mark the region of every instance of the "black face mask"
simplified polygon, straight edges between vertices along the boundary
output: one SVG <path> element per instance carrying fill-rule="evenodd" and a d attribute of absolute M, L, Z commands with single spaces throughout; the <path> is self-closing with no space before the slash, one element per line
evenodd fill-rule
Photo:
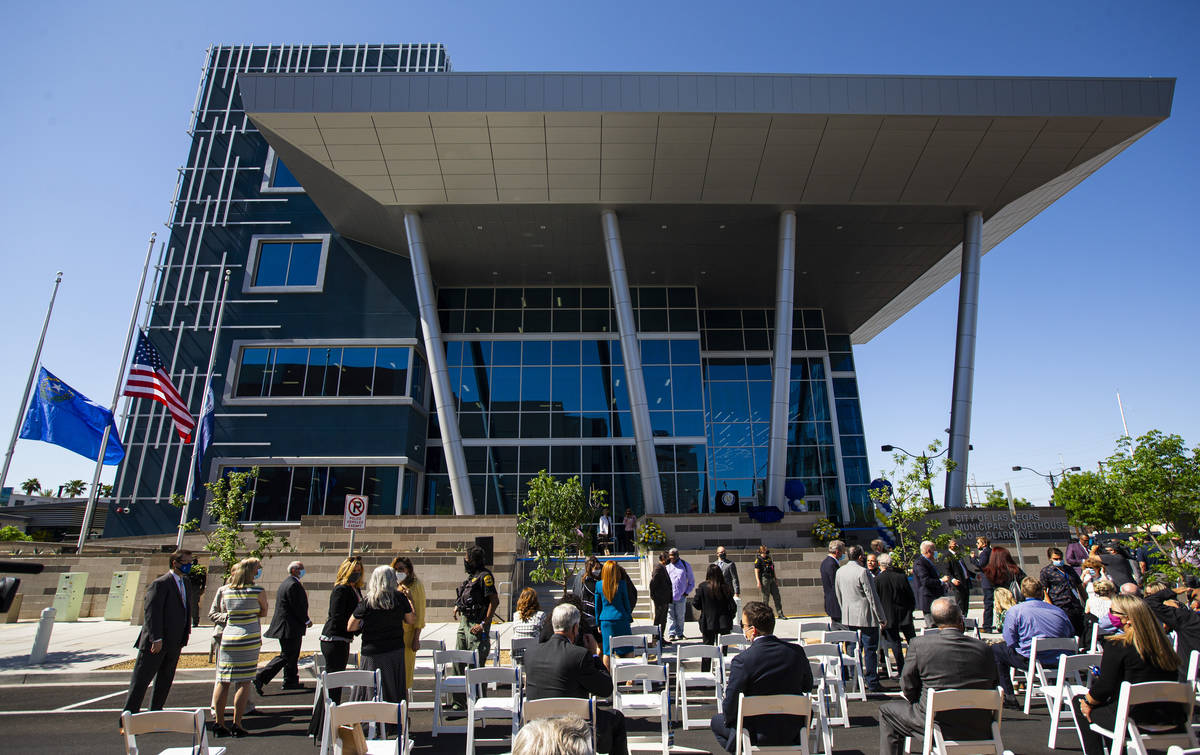
<path fill-rule="evenodd" d="M 469 574 L 473 572 L 472 566 L 471 566 L 470 562 L 464 561 L 463 564 L 465 572 Z"/>

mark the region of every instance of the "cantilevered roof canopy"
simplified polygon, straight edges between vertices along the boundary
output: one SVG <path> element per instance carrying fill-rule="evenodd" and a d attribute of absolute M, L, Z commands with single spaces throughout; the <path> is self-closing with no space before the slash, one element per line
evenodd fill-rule
<path fill-rule="evenodd" d="M 799 222 L 797 302 L 825 308 L 832 327 L 866 341 L 956 274 L 963 211 L 983 210 L 985 252 L 1169 115 L 1175 80 L 685 74 L 402 73 L 398 74 L 257 74 L 240 78 L 244 109 L 341 234 L 404 253 L 403 208 L 422 210 L 435 277 L 441 285 L 511 285 L 537 283 L 607 283 L 597 212 L 603 206 L 619 210 L 633 285 L 698 284 L 703 306 L 768 305 L 773 301 L 775 219 L 780 208 L 796 208 Z"/>

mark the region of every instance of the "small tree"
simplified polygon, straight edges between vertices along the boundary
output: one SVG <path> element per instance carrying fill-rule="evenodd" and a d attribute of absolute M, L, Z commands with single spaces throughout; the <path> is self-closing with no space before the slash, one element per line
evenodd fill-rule
<path fill-rule="evenodd" d="M 1007 495 L 1002 491 L 995 488 L 988 490 L 985 499 L 982 504 L 983 508 L 994 509 L 1008 509 Z M 1014 496 L 1014 507 L 1018 509 L 1032 508 L 1031 502 L 1024 498 Z"/>
<path fill-rule="evenodd" d="M 1057 486 L 1054 495 L 1054 502 L 1065 510 L 1072 525 L 1079 527 L 1091 527 L 1097 530 L 1115 530 L 1124 527 L 1131 519 L 1131 512 L 1116 487 L 1106 476 L 1094 472 L 1087 471 L 1064 476 Z"/>
<path fill-rule="evenodd" d="M 26 534 L 19 529 L 10 525 L 0 528 L 0 541 L 13 541 L 28 542 L 34 540 L 31 536 Z"/>
<path fill-rule="evenodd" d="M 529 492 L 517 522 L 518 534 L 525 540 L 535 561 L 535 567 L 529 576 L 532 582 L 555 582 L 565 586 L 574 572 L 567 562 L 572 555 L 590 552 L 590 538 L 583 532 L 583 527 L 605 503 L 606 491 L 593 489 L 586 497 L 578 475 L 559 482 L 542 469 L 537 476 L 528 482 Z"/>
<path fill-rule="evenodd" d="M 893 455 L 894 468 L 891 474 L 881 473 L 880 477 L 893 484 L 890 499 L 886 488 L 872 488 L 869 493 L 876 504 L 884 503 L 890 505 L 891 514 L 880 513 L 880 519 L 894 534 L 896 542 L 892 552 L 894 565 L 904 570 L 908 570 L 919 552 L 919 545 L 924 540 L 931 540 L 940 548 L 945 548 L 952 537 L 963 538 L 962 532 L 956 531 L 936 535 L 939 525 L 929 514 L 938 510 L 929 500 L 927 492 L 934 477 L 955 467 L 955 463 L 946 458 L 934 459 L 942 445 L 939 439 L 928 445 L 927 452 L 914 458 L 898 452 Z M 930 468 L 930 474 L 926 476 L 925 468 Z"/>
<path fill-rule="evenodd" d="M 259 470 L 256 466 L 247 472 L 228 472 L 214 483 L 204 483 L 211 495 L 207 507 L 210 520 L 217 526 L 207 534 L 206 549 L 214 558 L 222 563 L 224 568 L 224 577 L 228 578 L 233 565 L 244 557 L 269 558 L 273 552 L 280 552 L 291 546 L 286 537 L 255 522 L 251 531 L 253 545 L 247 545 L 243 538 L 242 515 L 253 498 L 252 481 L 258 476 Z M 182 495 L 176 494 L 171 503 L 179 508 L 187 504 Z M 184 529 L 189 531 L 198 529 L 199 521 L 194 519 L 184 524 Z"/>
<path fill-rule="evenodd" d="M 20 484 L 20 487 L 27 496 L 32 496 L 38 493 L 41 488 L 41 482 L 36 478 L 28 478 Z"/>
<path fill-rule="evenodd" d="M 83 480 L 79 479 L 73 479 L 64 484 L 63 491 L 67 497 L 72 498 L 81 497 L 86 489 L 88 484 Z"/>
<path fill-rule="evenodd" d="M 98 490 L 98 495 L 101 497 L 109 497 L 113 496 L 114 490 L 114 486 L 106 484 L 100 484 Z"/>

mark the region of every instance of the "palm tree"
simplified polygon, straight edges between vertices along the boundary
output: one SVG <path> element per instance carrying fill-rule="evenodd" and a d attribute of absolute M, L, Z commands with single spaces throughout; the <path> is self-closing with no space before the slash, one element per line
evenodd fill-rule
<path fill-rule="evenodd" d="M 111 497 L 114 492 L 114 485 L 99 484 L 99 490 L 98 495 L 101 497 Z"/>
<path fill-rule="evenodd" d="M 20 484 L 20 488 L 24 491 L 25 494 L 31 496 L 36 494 L 41 488 L 41 482 L 36 478 L 29 478 Z"/>
<path fill-rule="evenodd" d="M 82 496 L 88 484 L 84 481 L 79 479 L 69 480 L 63 487 L 63 490 L 66 495 L 66 497 L 73 498 Z"/>

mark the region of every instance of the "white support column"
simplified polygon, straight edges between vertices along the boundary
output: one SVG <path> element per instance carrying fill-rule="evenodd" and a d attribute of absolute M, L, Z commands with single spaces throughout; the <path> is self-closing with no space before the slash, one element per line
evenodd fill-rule
<path fill-rule="evenodd" d="M 948 458 L 954 465 L 947 475 L 945 498 L 946 509 L 964 508 L 966 488 L 976 340 L 977 333 L 981 256 L 982 216 L 980 211 L 970 211 L 964 219 L 955 358 Z"/>
<path fill-rule="evenodd" d="M 605 210 L 600 213 L 614 304 L 617 317 L 636 443 L 636 448 L 646 514 L 663 514 L 664 509 L 647 398 L 640 357 L 640 352 L 617 217 L 612 210 Z"/>
<path fill-rule="evenodd" d="M 766 505 L 788 509 L 784 502 L 786 474 L 787 437 L 794 304 L 796 215 L 792 209 L 780 213 L 779 223 L 773 383 L 766 493 Z"/>
<path fill-rule="evenodd" d="M 436 305 L 436 298 L 425 247 L 419 213 L 405 210 L 404 222 L 414 279 L 424 343 L 430 374 L 433 394 L 443 445 L 443 449 L 456 515 L 475 515 L 475 509 L 467 472 L 467 467 L 458 425 Z"/>

